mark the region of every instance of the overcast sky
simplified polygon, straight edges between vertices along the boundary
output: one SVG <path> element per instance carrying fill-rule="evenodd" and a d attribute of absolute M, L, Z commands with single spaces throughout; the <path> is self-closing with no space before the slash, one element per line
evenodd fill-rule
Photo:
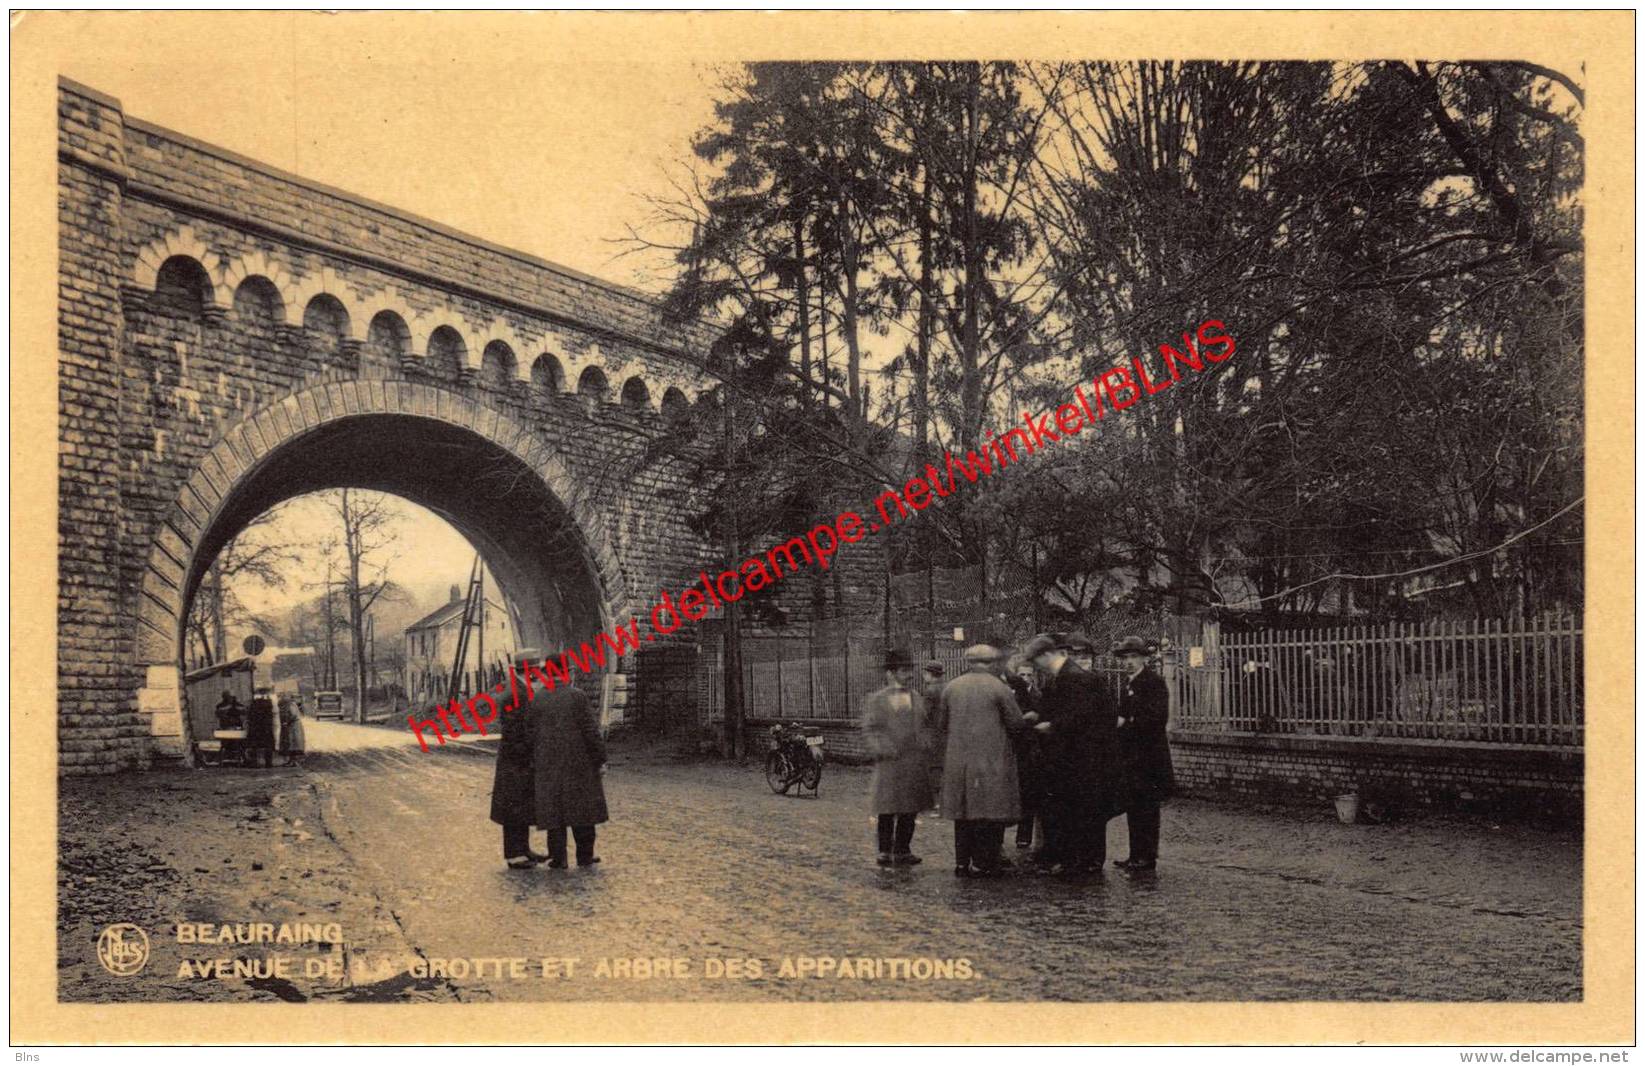
<path fill-rule="evenodd" d="M 388 15 L 292 13 L 244 18 L 235 15 L 165 16 L 104 13 L 75 16 L 73 53 L 62 60 L 62 74 L 119 98 L 127 113 L 299 174 L 600 277 L 653 290 L 657 262 L 618 260 L 610 241 L 644 220 L 643 195 L 667 193 L 666 167 L 687 155 L 691 134 L 713 118 L 709 91 L 717 72 L 655 50 L 617 62 L 597 57 L 614 42 L 567 38 L 556 20 L 517 14 L 505 20 L 456 15 L 433 21 Z"/>
<path fill-rule="evenodd" d="M 593 275 L 655 291 L 666 260 L 619 259 L 611 241 L 646 220 L 645 195 L 667 195 L 670 165 L 686 157 L 691 134 L 713 118 L 710 91 L 717 71 L 651 50 L 638 58 L 618 40 L 567 39 L 560 21 L 536 17 L 408 19 L 385 15 L 295 13 L 242 17 L 104 13 L 54 16 L 74 20 L 72 47 L 59 73 L 120 99 L 126 113 L 298 174 Z M 423 508 L 404 503 L 394 580 L 438 598 L 449 583 L 466 583 L 474 551 L 453 528 Z M 295 501 L 263 535 L 278 541 L 313 544 L 335 534 L 335 518 L 312 498 Z M 315 552 L 281 591 L 243 585 L 239 595 L 254 611 L 274 610 L 317 595 L 304 579 L 322 569 Z M 627 61 L 602 57 L 614 49 Z"/>

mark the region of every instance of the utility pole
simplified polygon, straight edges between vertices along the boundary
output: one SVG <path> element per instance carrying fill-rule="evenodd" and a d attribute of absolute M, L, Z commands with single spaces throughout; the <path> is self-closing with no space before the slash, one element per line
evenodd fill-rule
<path fill-rule="evenodd" d="M 724 715 L 724 746 L 727 755 L 734 759 L 740 757 L 745 747 L 743 673 L 739 604 L 733 601 L 725 604 L 723 629 L 725 706 Z M 732 411 L 730 389 L 721 387 L 723 450 L 727 479 L 731 477 L 736 454 L 734 438 L 735 422 Z M 734 560 L 741 557 L 741 542 L 737 508 L 727 506 L 724 510 L 725 558 Z"/>
<path fill-rule="evenodd" d="M 223 606 L 223 586 L 221 566 L 219 561 L 214 560 L 210 571 L 212 591 L 213 640 L 214 648 L 207 657 L 216 662 L 226 661 L 227 656 L 226 629 Z"/>
<path fill-rule="evenodd" d="M 1031 539 L 1031 558 L 1032 594 L 1033 598 L 1032 607 L 1032 625 L 1035 633 L 1041 632 L 1041 598 L 1039 556 L 1037 539 Z"/>
<path fill-rule="evenodd" d="M 477 678 L 476 689 L 485 689 L 489 687 L 485 650 L 486 606 L 485 569 L 481 566 L 479 578 L 479 621 L 476 674 Z"/>

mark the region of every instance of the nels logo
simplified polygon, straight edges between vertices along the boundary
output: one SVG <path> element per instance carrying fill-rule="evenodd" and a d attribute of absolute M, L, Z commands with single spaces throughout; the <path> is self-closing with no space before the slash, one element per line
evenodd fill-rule
<path fill-rule="evenodd" d="M 97 958 L 101 965 L 113 975 L 123 977 L 136 975 L 146 966 L 149 956 L 149 940 L 144 930 L 130 923 L 117 923 L 104 928 L 97 941 Z"/>

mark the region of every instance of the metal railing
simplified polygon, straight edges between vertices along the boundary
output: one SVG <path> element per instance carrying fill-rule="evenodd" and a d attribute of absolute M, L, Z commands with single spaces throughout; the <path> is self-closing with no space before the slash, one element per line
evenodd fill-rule
<path fill-rule="evenodd" d="M 1403 738 L 1573 747 L 1583 743 L 1583 661 L 1581 624 L 1573 617 L 1544 617 L 1527 621 L 1443 622 L 1226 634 L 1207 624 L 1199 649 L 1174 649 L 1168 669 L 1174 688 L 1174 726 L 1191 730 Z"/>
<path fill-rule="evenodd" d="M 882 667 L 883 651 L 878 643 L 852 643 L 848 646 L 812 647 L 808 641 L 770 638 L 745 641 L 744 692 L 748 716 L 755 718 L 802 719 L 845 721 L 860 716 L 862 700 L 886 683 Z M 939 644 L 935 656 L 913 655 L 916 666 L 933 658 L 944 665 L 946 681 L 966 672 L 960 644 Z M 1097 664 L 1097 673 L 1108 681 L 1115 698 L 1125 673 L 1119 662 L 1105 658 Z"/>

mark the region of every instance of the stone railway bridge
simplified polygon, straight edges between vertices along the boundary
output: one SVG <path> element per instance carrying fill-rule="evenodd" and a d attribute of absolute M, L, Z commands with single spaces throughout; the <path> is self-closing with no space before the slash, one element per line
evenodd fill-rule
<path fill-rule="evenodd" d="M 484 553 L 529 643 L 554 649 L 631 615 L 714 560 L 685 524 L 695 509 L 692 462 L 656 442 L 689 421 L 714 388 L 701 360 L 710 337 L 667 331 L 646 297 L 278 170 L 125 115 L 117 100 L 65 80 L 59 84 L 59 667 L 60 763 L 63 773 L 109 772 L 187 750 L 180 681 L 182 625 L 197 585 L 218 550 L 264 509 L 293 495 L 342 485 L 389 491 L 421 504 L 448 520 Z"/>

